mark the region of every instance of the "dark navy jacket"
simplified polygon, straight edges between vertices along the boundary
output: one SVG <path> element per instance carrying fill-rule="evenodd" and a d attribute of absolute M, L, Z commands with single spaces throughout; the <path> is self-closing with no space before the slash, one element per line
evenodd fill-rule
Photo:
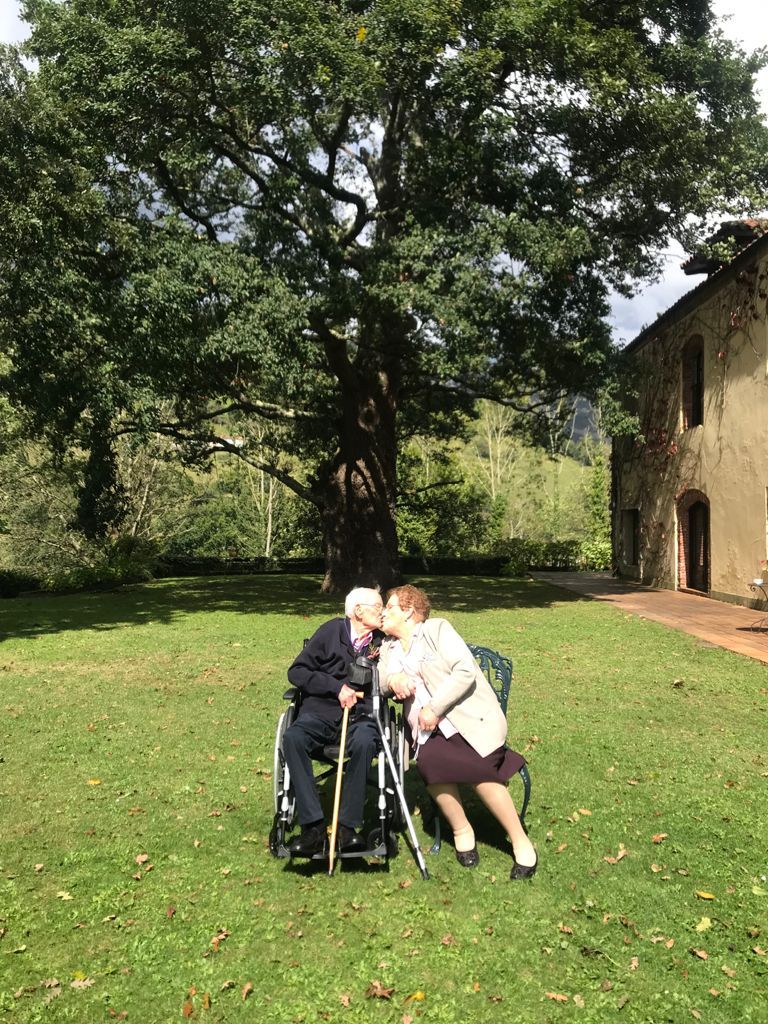
<path fill-rule="evenodd" d="M 288 680 L 302 692 L 303 696 L 299 714 L 312 713 L 325 720 L 339 724 L 342 717 L 342 709 L 338 700 L 338 694 L 343 684 L 348 682 L 350 677 L 350 664 L 354 662 L 356 655 L 350 636 L 350 624 L 348 618 L 337 618 L 323 624 L 313 635 L 288 670 Z M 371 712 L 371 699 L 367 697 L 356 704 L 351 713 L 352 718 Z M 377 647 L 383 636 L 379 631 L 373 631 L 372 644 Z"/>

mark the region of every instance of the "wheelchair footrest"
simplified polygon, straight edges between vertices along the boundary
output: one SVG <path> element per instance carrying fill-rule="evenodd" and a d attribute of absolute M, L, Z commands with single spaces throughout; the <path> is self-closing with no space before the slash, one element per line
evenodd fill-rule
<path fill-rule="evenodd" d="M 396 843 L 396 837 L 390 833 L 389 845 L 383 841 L 375 842 L 369 841 L 366 848 L 348 852 L 337 851 L 335 859 L 340 860 L 391 856 Z M 297 860 L 328 861 L 328 850 L 327 846 L 310 857 L 296 857 Z M 282 846 L 278 849 L 285 852 L 278 852 L 274 855 L 278 857 L 284 856 L 292 857 L 286 846 Z"/>

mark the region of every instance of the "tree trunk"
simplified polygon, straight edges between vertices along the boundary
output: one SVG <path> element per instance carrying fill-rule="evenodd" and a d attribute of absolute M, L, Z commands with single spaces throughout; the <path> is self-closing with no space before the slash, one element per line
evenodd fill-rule
<path fill-rule="evenodd" d="M 324 592 L 342 594 L 357 586 L 379 587 L 383 592 L 401 581 L 395 520 L 397 448 L 392 404 L 380 389 L 373 393 L 345 397 L 339 451 L 319 483 L 322 507 L 323 540 L 326 569 L 322 587 Z"/>

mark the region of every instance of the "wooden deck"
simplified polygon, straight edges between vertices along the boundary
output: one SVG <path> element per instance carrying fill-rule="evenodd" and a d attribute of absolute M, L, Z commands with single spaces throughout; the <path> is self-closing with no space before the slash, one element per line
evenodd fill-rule
<path fill-rule="evenodd" d="M 712 644 L 763 662 L 768 664 L 768 617 L 762 629 L 752 628 L 764 617 L 759 611 L 714 600 L 698 595 L 648 587 L 619 580 L 601 573 L 555 572 L 533 572 L 533 577 L 557 587 L 577 593 L 585 597 L 610 603 L 625 611 L 688 633 Z"/>

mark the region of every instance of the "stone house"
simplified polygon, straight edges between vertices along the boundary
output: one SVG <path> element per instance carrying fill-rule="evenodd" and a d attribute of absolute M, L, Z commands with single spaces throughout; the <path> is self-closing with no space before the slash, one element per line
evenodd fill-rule
<path fill-rule="evenodd" d="M 636 397 L 631 408 L 639 416 L 641 439 L 616 439 L 613 451 L 613 538 L 615 563 L 622 576 L 668 588 L 691 591 L 729 602 L 751 605 L 767 596 L 754 583 L 763 575 L 768 557 L 768 240 L 766 222 L 748 221 L 725 224 L 711 242 L 730 242 L 738 251 L 726 264 L 699 254 L 683 265 L 688 273 L 708 273 L 708 277 L 641 332 L 623 351 Z"/>

